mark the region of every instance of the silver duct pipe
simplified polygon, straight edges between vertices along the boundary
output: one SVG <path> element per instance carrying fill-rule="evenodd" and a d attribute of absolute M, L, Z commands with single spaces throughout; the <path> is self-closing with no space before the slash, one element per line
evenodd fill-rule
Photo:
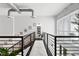
<path fill-rule="evenodd" d="M 9 3 L 9 5 L 19 13 L 20 13 L 19 7 L 14 3 Z"/>
<path fill-rule="evenodd" d="M 32 18 L 34 15 L 34 10 L 32 9 L 19 9 L 20 12 L 32 12 Z M 10 16 L 10 13 L 13 12 L 17 12 L 17 10 L 13 9 L 9 9 L 8 12 L 8 16 Z"/>

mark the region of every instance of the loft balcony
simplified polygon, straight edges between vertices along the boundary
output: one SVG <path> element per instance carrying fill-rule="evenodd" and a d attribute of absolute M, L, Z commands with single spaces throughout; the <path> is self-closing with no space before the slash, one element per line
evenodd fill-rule
<path fill-rule="evenodd" d="M 35 4 L 31 3 L 0 3 L 0 56 L 79 56 L 79 6 L 78 8 L 79 4 L 79 3 L 33 3 Z M 6 52 L 8 53 L 5 53 Z"/>

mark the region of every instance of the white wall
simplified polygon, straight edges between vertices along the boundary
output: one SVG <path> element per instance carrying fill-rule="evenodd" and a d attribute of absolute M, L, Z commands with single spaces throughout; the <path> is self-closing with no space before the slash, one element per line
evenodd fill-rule
<path fill-rule="evenodd" d="M 55 32 L 54 28 L 55 30 L 54 26 L 55 28 L 54 23 L 54 18 L 49 16 L 42 16 L 34 18 L 32 18 L 25 14 L 26 15 L 23 14 L 21 15 L 16 15 L 14 16 L 15 24 L 15 34 L 20 32 L 24 32 L 24 29 L 27 28 L 29 33 L 30 31 L 34 30 L 36 30 L 36 27 L 33 27 L 33 24 L 34 23 L 38 23 L 36 24 L 40 23 L 42 28 L 42 31 L 47 32 L 53 34 L 54 34 L 54 30 Z M 1 11 L 0 16 L 0 35 L 13 35 L 13 21 L 12 23 L 13 19 L 9 18 L 8 17 L 8 13 L 7 13 L 9 8 L 0 8 L 0 13 Z M 28 29 L 29 24 L 31 26 L 34 28 L 31 30 Z M 11 12 L 11 14 L 12 14 L 12 13 Z M 15 14 L 16 14 L 16 13 L 15 12 Z"/>
<path fill-rule="evenodd" d="M 3 35 L 12 35 L 12 27 L 13 29 L 12 24 L 12 20 L 10 19 L 8 19 L 8 17 L 4 15 L 0 15 L 0 36 Z"/>
<path fill-rule="evenodd" d="M 25 16 L 15 16 L 15 33 L 22 32 L 23 32 L 26 27 L 28 30 L 28 31 L 32 31 L 28 29 L 29 24 L 31 27 L 32 25 L 32 30 L 36 30 L 36 27 L 33 27 L 33 23 L 38 23 L 36 24 L 40 23 L 41 24 L 41 28 L 43 32 L 47 32 L 53 34 L 54 34 L 54 21 L 53 17 L 39 17 L 33 18 Z"/>
<path fill-rule="evenodd" d="M 8 19 L 8 17 L 6 16 L 1 16 L 0 14 L 0 35 L 11 35 L 12 33 L 12 20 Z"/>
<path fill-rule="evenodd" d="M 12 20 L 10 19 L 8 19 L 8 12 L 9 8 L 0 8 L 0 36 L 3 35 L 12 35 L 12 30 L 13 32 L 12 28 L 13 30 L 12 24 Z"/>
<path fill-rule="evenodd" d="M 49 16 L 45 17 L 39 17 L 39 19 L 36 19 L 38 23 L 40 22 L 42 29 L 43 32 L 47 32 L 51 34 L 55 34 L 54 33 L 55 29 L 54 31 L 55 27 L 54 24 L 55 26 L 54 22 L 55 24 L 54 19 L 53 17 L 47 17 Z"/>

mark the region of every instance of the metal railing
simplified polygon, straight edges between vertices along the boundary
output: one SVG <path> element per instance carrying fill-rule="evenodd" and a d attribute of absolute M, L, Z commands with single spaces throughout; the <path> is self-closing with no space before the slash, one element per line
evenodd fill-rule
<path fill-rule="evenodd" d="M 54 46 L 55 40 L 54 42 L 55 36 L 51 35 L 52 34 L 46 33 L 44 31 L 43 36 L 43 38 L 42 38 L 44 42 L 44 43 L 48 56 L 50 56 L 54 55 L 54 49 L 55 51 Z"/>
<path fill-rule="evenodd" d="M 68 55 L 74 56 L 72 55 L 76 56 L 74 55 L 79 55 L 79 39 L 78 41 L 79 36 L 55 36 L 51 34 L 47 33 L 44 32 L 43 35 L 43 39 L 46 49 L 48 55 L 50 56 L 54 55 L 52 56 L 62 56 L 60 55 L 66 56 L 70 56 Z M 60 47 L 60 45 L 61 45 L 61 46 Z M 63 47 L 63 48 L 62 49 L 62 47 Z M 63 50 L 60 50 L 61 49 Z M 62 52 L 61 53 L 61 51 L 62 51 Z M 65 51 L 65 52 L 64 53 L 64 51 Z"/>
<path fill-rule="evenodd" d="M 23 52 L 24 49 L 28 47 L 31 46 L 33 41 L 34 42 L 34 39 L 35 39 L 35 32 L 31 33 L 27 35 L 24 35 L 24 36 L 0 36 L 0 39 L 4 39 L 4 40 L 0 40 L 0 41 L 3 41 L 4 42 L 4 41 L 7 41 L 8 44 L 6 44 L 6 47 L 3 46 L 2 45 L 5 45 L 5 44 L 3 44 L 1 45 L 2 47 L 0 47 L 0 48 L 8 48 L 10 52 L 20 49 L 20 52 L 19 55 L 22 55 L 23 56 L 24 52 Z M 10 40 L 10 37 L 11 39 L 15 39 L 15 40 Z M 16 40 L 17 38 L 19 38 L 19 40 Z M 10 47 L 8 45 L 12 44 Z M 9 43 L 9 41 L 11 42 Z M 15 41 L 15 43 L 13 43 Z M 7 38 L 7 40 L 6 39 Z M 5 38 L 5 39 L 4 38 Z M 15 39 L 16 38 L 16 39 Z M 16 42 L 17 41 L 17 42 Z"/>
<path fill-rule="evenodd" d="M 19 40 L 18 41 L 20 41 L 21 40 L 21 43 L 22 43 L 20 48 L 22 48 L 22 44 L 23 44 L 23 36 L 0 36 L 0 39 L 5 39 L 5 40 L 3 40 L 3 42 L 5 41 L 8 40 L 8 42 L 7 42 L 6 45 L 3 43 L 3 46 L 1 45 L 0 48 L 7 48 L 8 49 L 10 48 L 8 45 L 10 44 L 7 44 L 10 41 L 10 39 L 15 39 L 15 38 L 19 38 Z M 22 54 L 21 55 L 23 55 L 23 50 L 21 50 Z M 12 45 L 17 45 L 15 43 L 11 45 L 12 46 Z M 11 40 L 11 44 L 14 40 L 13 41 Z M 18 46 L 16 47 L 15 48 L 18 48 Z M 4 47 L 4 44 L 6 47 Z M 12 52 L 12 51 L 9 51 L 9 52 Z M 12 50 L 14 50 L 14 48 Z M 2 40 L 1 40 L 2 41 Z M 14 46 L 13 46 L 14 47 Z"/>

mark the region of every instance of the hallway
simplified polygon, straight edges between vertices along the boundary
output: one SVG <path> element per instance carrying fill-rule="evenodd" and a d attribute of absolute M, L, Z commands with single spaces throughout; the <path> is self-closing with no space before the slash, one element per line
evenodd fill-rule
<path fill-rule="evenodd" d="M 47 56 L 47 53 L 44 45 L 43 40 L 36 40 L 31 51 L 29 56 Z"/>

